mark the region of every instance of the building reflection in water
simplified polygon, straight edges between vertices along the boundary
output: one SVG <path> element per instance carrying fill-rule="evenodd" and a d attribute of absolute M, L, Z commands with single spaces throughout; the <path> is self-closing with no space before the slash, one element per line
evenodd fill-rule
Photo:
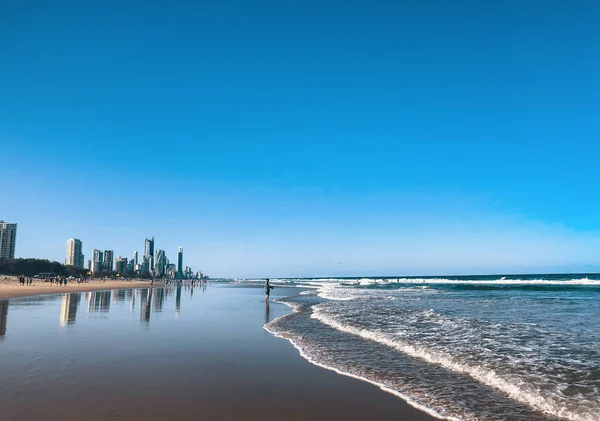
<path fill-rule="evenodd" d="M 154 290 L 153 297 L 153 310 L 156 312 L 162 312 L 165 300 L 165 289 L 163 288 L 158 288 Z"/>
<path fill-rule="evenodd" d="M 8 300 L 0 300 L 0 340 L 3 340 L 6 334 L 7 321 L 8 307 L 9 303 Z"/>
<path fill-rule="evenodd" d="M 180 316 L 181 296 L 181 282 L 177 282 L 176 293 L 176 317 L 178 317 Z"/>
<path fill-rule="evenodd" d="M 141 305 L 140 314 L 140 321 L 149 324 L 150 320 L 151 310 L 151 305 L 153 293 L 153 289 L 141 289 L 140 292 L 140 307 Z"/>
<path fill-rule="evenodd" d="M 76 323 L 76 316 L 78 308 L 81 298 L 81 294 L 77 293 L 72 293 L 63 295 L 61 308 L 60 325 L 63 327 Z"/>
<path fill-rule="evenodd" d="M 269 303 L 267 300 L 265 310 L 265 324 L 267 324 L 271 321 L 270 318 L 270 310 Z"/>
<path fill-rule="evenodd" d="M 89 293 L 88 306 L 88 312 L 108 312 L 110 309 L 110 304 L 112 291 L 102 291 L 100 292 L 93 292 Z"/>
<path fill-rule="evenodd" d="M 135 304 L 137 292 L 139 290 L 130 290 L 132 291 L 130 299 L 130 309 L 131 313 L 134 313 L 135 308 Z"/>
<path fill-rule="evenodd" d="M 128 290 L 118 289 L 120 290 L 115 290 L 113 293 L 113 301 L 116 303 L 124 303 L 127 297 L 127 292 L 132 290 Z"/>

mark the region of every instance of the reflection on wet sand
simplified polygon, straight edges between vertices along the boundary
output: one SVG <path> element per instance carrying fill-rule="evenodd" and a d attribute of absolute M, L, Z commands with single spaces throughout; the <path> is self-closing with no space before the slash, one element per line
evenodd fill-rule
<path fill-rule="evenodd" d="M 86 298 L 88 301 L 88 313 L 99 312 L 110 312 L 110 303 L 111 299 L 112 291 L 102 291 L 100 292 L 94 292 L 86 293 Z"/>
<path fill-rule="evenodd" d="M 267 300 L 265 308 L 265 324 L 267 324 L 271 321 L 270 316 L 270 310 L 269 303 Z"/>
<path fill-rule="evenodd" d="M 158 288 L 154 290 L 153 299 L 153 311 L 156 312 L 160 312 L 162 311 L 165 300 L 165 288 Z"/>
<path fill-rule="evenodd" d="M 176 317 L 178 317 L 180 316 L 181 296 L 181 283 L 179 282 L 177 283 L 176 292 Z"/>
<path fill-rule="evenodd" d="M 70 293 L 52 296 L 33 297 L 28 299 L 29 305 L 34 305 L 47 301 L 61 300 L 59 322 L 61 327 L 67 327 L 75 325 L 79 306 L 83 298 L 87 303 L 88 313 L 108 313 L 111 309 L 111 302 L 121 306 L 129 303 L 131 313 L 135 312 L 136 302 L 140 303 L 140 322 L 148 327 L 152 312 L 162 312 L 170 297 L 175 297 L 175 316 L 179 319 L 181 312 L 182 289 L 191 298 L 193 298 L 194 289 L 204 292 L 206 288 L 206 282 L 173 281 L 165 287 L 140 289 L 126 289 L 77 293 Z M 0 341 L 4 339 L 6 335 L 9 306 L 10 300 L 0 300 Z M 265 315 L 265 321 L 269 318 L 268 306 Z"/>
<path fill-rule="evenodd" d="M 60 322 L 61 327 L 74 324 L 76 320 L 76 316 L 80 300 L 81 300 L 81 293 L 71 293 L 69 294 L 65 294 L 62 299 L 61 311 Z"/>
<path fill-rule="evenodd" d="M 8 309 L 8 304 L 9 304 L 8 300 L 0 300 L 0 340 L 3 340 L 6 334 L 7 319 Z"/>
<path fill-rule="evenodd" d="M 140 300 L 141 306 L 140 317 L 140 321 L 148 325 L 150 321 L 151 309 L 151 302 L 153 293 L 153 289 L 145 289 L 140 291 Z"/>

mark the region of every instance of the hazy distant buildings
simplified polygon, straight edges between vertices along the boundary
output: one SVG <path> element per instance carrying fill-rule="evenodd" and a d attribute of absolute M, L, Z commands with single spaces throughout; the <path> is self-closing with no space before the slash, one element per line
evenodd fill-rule
<path fill-rule="evenodd" d="M 181 246 L 180 245 L 178 249 L 177 264 L 177 277 L 183 277 L 183 247 Z"/>
<path fill-rule="evenodd" d="M 155 265 L 154 271 L 154 275 L 158 277 L 164 277 L 166 273 L 166 268 L 167 262 L 166 255 L 164 250 L 156 250 Z"/>
<path fill-rule="evenodd" d="M 15 255 L 16 238 L 17 230 L 17 223 L 8 223 L 0 220 L 0 259 L 13 259 Z"/>
<path fill-rule="evenodd" d="M 113 270 L 114 254 L 113 250 L 106 250 L 104 251 L 103 270 L 105 271 L 112 272 Z"/>
<path fill-rule="evenodd" d="M 82 241 L 78 239 L 72 238 L 67 240 L 67 244 L 65 266 L 74 266 L 80 268 L 84 268 L 84 256 L 82 252 Z"/>
<path fill-rule="evenodd" d="M 122 275 L 128 272 L 128 259 L 120 256 L 116 258 L 115 269 L 115 270 L 118 274 Z"/>
<path fill-rule="evenodd" d="M 103 255 L 102 251 L 95 249 L 93 251 L 93 259 L 92 272 L 99 272 L 103 270 Z"/>
<path fill-rule="evenodd" d="M 120 275 L 131 274 L 138 274 L 149 275 L 153 277 L 182 279 L 198 277 L 202 277 L 201 271 L 199 276 L 188 266 L 184 266 L 183 257 L 183 247 L 179 245 L 178 249 L 176 263 L 171 264 L 164 250 L 158 249 L 155 250 L 155 238 L 145 238 L 144 254 L 141 257 L 141 262 L 137 261 L 139 256 L 138 251 L 134 251 L 131 259 L 119 256 L 115 259 L 113 250 L 107 250 L 101 251 L 94 248 L 91 259 L 87 261 L 87 269 L 92 272 L 115 272 Z M 74 266 L 83 268 L 85 261 L 82 252 L 82 243 L 80 239 L 72 238 L 67 241 L 66 265 Z"/>

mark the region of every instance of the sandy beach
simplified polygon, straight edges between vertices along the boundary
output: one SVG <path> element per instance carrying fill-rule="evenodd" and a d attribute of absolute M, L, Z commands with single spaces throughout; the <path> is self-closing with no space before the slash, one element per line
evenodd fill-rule
<path fill-rule="evenodd" d="M 306 361 L 288 341 L 275 337 L 263 329 L 265 323 L 289 312 L 289 307 L 276 303 L 265 306 L 263 288 L 237 288 L 212 284 L 194 288 L 162 288 L 36 296 L 5 301 L 4 339 L 0 341 L 0 419 L 8 421 L 24 420 L 71 421 L 84 419 L 94 421 L 118 419 L 156 421 L 176 419 L 180 421 L 194 420 L 227 421 L 237 420 L 280 421 L 344 419 L 350 421 L 433 421 L 432 417 L 415 409 L 400 399 L 370 384 L 317 367 Z M 296 292 L 291 289 L 277 288 L 272 298 Z M 60 320 L 65 318 L 73 321 L 61 326 Z M 104 306 L 96 306 L 97 299 L 104 300 Z M 96 286 L 105 290 L 108 283 Z"/>
<path fill-rule="evenodd" d="M 20 285 L 16 276 L 12 276 L 0 275 L 0 299 L 16 298 L 37 295 L 94 291 L 111 289 L 128 288 L 146 288 L 160 286 L 163 284 L 156 282 L 151 285 L 150 281 L 138 279 L 128 280 L 107 280 L 93 279 L 88 282 L 79 284 L 70 281 L 66 286 L 59 286 L 56 284 L 51 284 L 41 279 L 34 279 L 32 286 L 24 286 Z"/>

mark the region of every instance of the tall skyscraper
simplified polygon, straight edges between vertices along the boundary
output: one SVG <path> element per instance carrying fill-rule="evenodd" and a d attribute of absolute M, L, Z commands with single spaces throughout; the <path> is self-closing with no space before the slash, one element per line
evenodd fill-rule
<path fill-rule="evenodd" d="M 142 256 L 141 272 L 147 274 L 149 271 L 149 263 L 148 258 L 145 254 L 144 256 Z"/>
<path fill-rule="evenodd" d="M 0 220 L 0 259 L 13 259 L 15 255 L 16 238 L 17 230 L 17 223 L 8 223 Z"/>
<path fill-rule="evenodd" d="M 177 275 L 178 277 L 182 277 L 183 275 L 183 247 L 181 246 L 179 246 L 178 251 L 177 270 Z"/>
<path fill-rule="evenodd" d="M 67 241 L 67 247 L 65 265 L 70 266 L 74 266 L 79 268 L 83 268 L 84 264 L 84 256 L 82 252 L 82 242 L 78 239 L 72 238 Z"/>
<path fill-rule="evenodd" d="M 103 255 L 102 251 L 95 249 L 93 251 L 93 261 L 92 272 L 99 272 L 103 270 Z"/>
<path fill-rule="evenodd" d="M 150 239 L 146 238 L 145 241 L 145 252 L 144 254 L 147 258 L 149 265 L 149 270 L 153 270 L 154 268 L 154 262 L 153 264 L 154 256 L 154 236 Z"/>
<path fill-rule="evenodd" d="M 92 260 L 90 259 L 88 259 L 87 264 L 87 270 L 90 271 L 92 270 Z"/>
<path fill-rule="evenodd" d="M 135 272 L 135 268 L 137 265 L 135 264 L 133 259 L 131 260 L 129 260 L 127 264 L 127 272 L 129 273 L 133 273 Z"/>
<path fill-rule="evenodd" d="M 136 251 L 134 251 L 133 256 L 133 261 L 134 263 L 132 264 L 137 265 L 138 263 L 138 252 Z"/>
<path fill-rule="evenodd" d="M 167 261 L 166 257 L 165 252 L 164 250 L 156 250 L 155 263 L 154 262 L 155 267 L 155 271 L 154 272 L 155 276 L 162 277 L 166 274 L 166 269 Z"/>
<path fill-rule="evenodd" d="M 128 272 L 128 259 L 120 256 L 116 258 L 115 271 L 121 275 L 122 275 Z"/>
<path fill-rule="evenodd" d="M 114 254 L 113 250 L 105 250 L 104 253 L 103 270 L 106 271 L 113 271 L 114 258 Z"/>

